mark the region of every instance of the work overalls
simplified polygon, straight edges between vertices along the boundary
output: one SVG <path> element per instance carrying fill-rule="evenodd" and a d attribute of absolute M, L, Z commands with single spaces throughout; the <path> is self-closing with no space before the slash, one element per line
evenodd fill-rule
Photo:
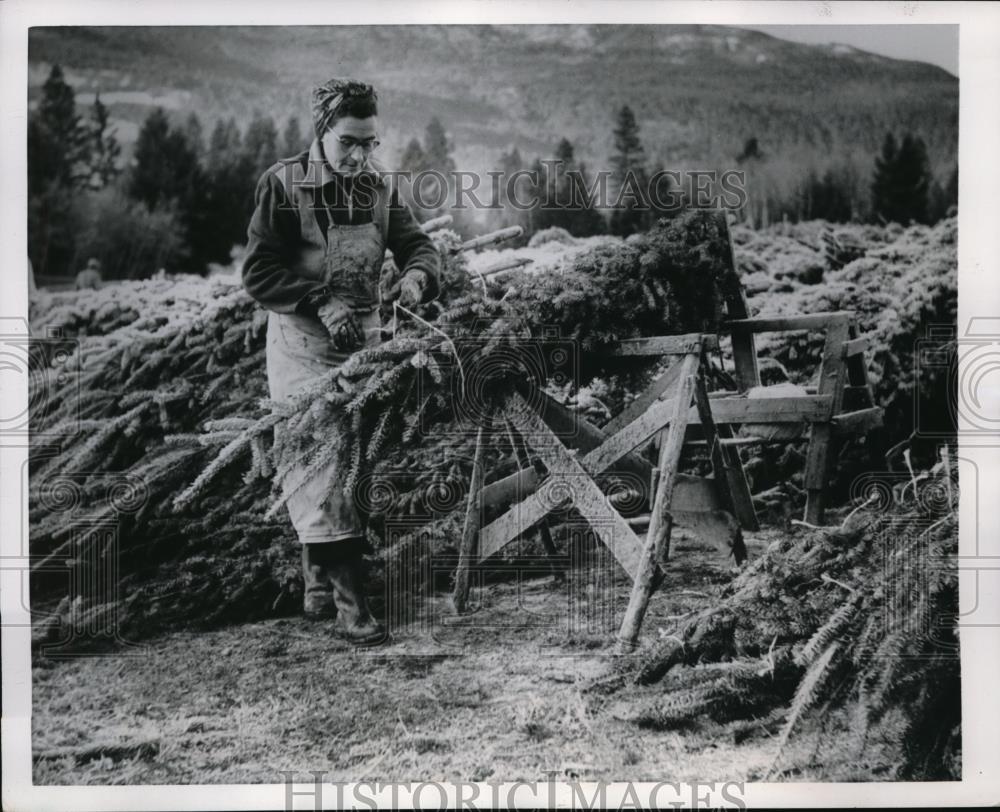
<path fill-rule="evenodd" d="M 359 225 L 336 225 L 331 221 L 326 233 L 326 246 L 322 261 L 314 271 L 317 281 L 320 277 L 338 297 L 349 303 L 364 331 L 366 348 L 380 344 L 381 332 L 378 308 L 378 282 L 386 248 L 387 202 L 384 193 L 376 195 L 373 222 Z M 270 396 L 274 401 L 289 402 L 298 391 L 347 359 L 350 354 L 336 351 L 325 328 L 318 319 L 296 314 L 280 314 L 271 310 L 268 317 L 266 359 Z M 334 461 L 304 482 L 307 463 L 292 469 L 282 483 L 283 490 L 293 492 L 286 502 L 292 523 L 302 544 L 324 543 L 363 537 L 364 529 L 351 497 L 343 492 L 342 484 L 344 473 Z M 303 236 L 319 245 L 322 232 L 308 198 L 302 195 L 299 212 Z"/>

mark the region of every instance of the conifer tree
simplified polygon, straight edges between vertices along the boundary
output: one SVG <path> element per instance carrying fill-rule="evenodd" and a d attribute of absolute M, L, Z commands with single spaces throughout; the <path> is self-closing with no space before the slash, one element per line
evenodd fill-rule
<path fill-rule="evenodd" d="M 745 140 L 742 150 L 735 158 L 737 164 L 745 174 L 748 193 L 747 201 L 741 211 L 743 216 L 754 226 L 767 224 L 768 218 L 768 198 L 770 191 L 765 170 L 767 156 L 763 151 L 756 136 L 751 136 Z M 809 194 L 808 184 L 800 198 L 807 199 Z"/>
<path fill-rule="evenodd" d="M 399 167 L 401 171 L 408 172 L 417 173 L 423 170 L 427 164 L 427 158 L 419 139 L 413 137 L 409 142 L 403 151 L 399 160 Z"/>
<path fill-rule="evenodd" d="M 302 133 L 299 118 L 293 115 L 289 117 L 284 130 L 282 138 L 282 156 L 287 157 L 291 157 L 297 155 L 309 145 Z"/>
<path fill-rule="evenodd" d="M 74 90 L 65 81 L 63 72 L 59 65 L 53 65 L 49 75 L 42 88 L 42 96 L 39 102 L 36 121 L 34 159 L 39 174 L 46 179 L 53 179 L 66 188 L 81 187 L 88 182 L 90 174 L 89 170 L 90 132 L 76 111 Z"/>
<path fill-rule="evenodd" d="M 241 149 L 241 136 L 234 118 L 230 117 L 228 120 L 218 119 L 209 140 L 209 161 L 212 165 L 236 163 Z"/>
<path fill-rule="evenodd" d="M 204 160 L 206 148 L 204 138 L 204 129 L 200 119 L 193 110 L 186 119 L 183 130 L 186 140 L 194 153 L 200 161 Z"/>
<path fill-rule="evenodd" d="M 840 223 L 851 221 L 852 216 L 852 206 L 849 182 L 841 173 L 829 168 L 820 177 L 815 170 L 811 170 L 802 186 L 798 210 L 799 219 L 820 219 Z"/>
<path fill-rule="evenodd" d="M 414 186 L 420 173 L 427 167 L 426 156 L 419 140 L 415 136 L 408 143 L 400 155 L 398 164 L 399 172 L 406 173 L 404 182 L 399 185 L 400 192 L 405 202 L 413 208 L 417 208 L 414 199 Z M 419 194 L 424 194 L 423 188 Z"/>
<path fill-rule="evenodd" d="M 252 173 L 256 176 L 263 172 L 278 160 L 278 133 L 272 117 L 255 112 L 243 138 L 243 149 Z"/>
<path fill-rule="evenodd" d="M 211 213 L 214 228 L 209 256 L 223 262 L 228 256 L 233 244 L 245 242 L 247 224 L 252 213 L 253 193 L 259 174 L 255 173 L 248 157 L 242 147 L 242 137 L 234 119 L 218 119 L 209 138 L 207 169 L 207 206 Z"/>
<path fill-rule="evenodd" d="M 501 199 L 496 203 L 509 203 L 507 191 L 508 185 L 517 173 L 524 169 L 523 161 L 518 149 L 515 146 L 511 151 L 502 153 L 499 162 L 497 169 L 501 174 L 499 195 Z M 511 188 L 511 195 L 513 195 L 513 188 Z"/>
<path fill-rule="evenodd" d="M 419 184 L 419 198 L 425 203 L 428 215 L 433 216 L 450 208 L 450 193 L 452 189 L 451 176 L 456 167 L 452 154 L 452 145 L 439 119 L 435 117 L 428 123 L 422 144 L 423 158 L 423 166 L 417 171 L 440 173 L 426 176 Z M 442 204 L 438 206 L 430 206 L 438 202 Z M 440 176 L 443 176 L 443 184 Z"/>
<path fill-rule="evenodd" d="M 209 196 L 205 177 L 195 153 L 182 130 L 172 128 L 164 111 L 158 108 L 146 118 L 137 140 L 134 153 L 134 163 L 128 180 L 128 192 L 131 197 L 145 204 L 150 211 L 167 209 L 175 211 L 186 232 L 189 253 L 188 258 L 194 268 L 202 267 L 213 258 L 211 249 L 215 240 L 214 212 L 207 204 Z"/>
<path fill-rule="evenodd" d="M 132 197 L 143 202 L 152 210 L 171 201 L 179 201 L 183 198 L 199 172 L 198 160 L 183 131 L 172 129 L 163 108 L 157 108 L 148 116 L 141 129 L 134 149 L 134 161 L 129 182 L 129 192 Z"/>
<path fill-rule="evenodd" d="M 743 164 L 755 160 L 763 160 L 764 156 L 760 148 L 759 142 L 757 137 L 750 137 L 744 143 L 743 149 L 736 159 L 739 164 Z"/>
<path fill-rule="evenodd" d="M 502 153 L 493 171 L 494 176 L 489 179 L 490 186 L 487 194 L 481 195 L 490 207 L 488 214 L 489 229 L 499 229 L 519 224 L 527 233 L 518 240 L 522 243 L 526 242 L 528 234 L 528 213 L 522 205 L 527 202 L 526 188 L 527 184 L 525 176 L 516 174 L 524 170 L 523 159 L 515 146 L 508 152 Z"/>
<path fill-rule="evenodd" d="M 455 163 L 452 156 L 453 145 L 449 140 L 442 124 L 438 118 L 434 117 L 427 125 L 423 145 L 426 167 L 447 174 L 455 170 Z"/>
<path fill-rule="evenodd" d="M 113 132 L 107 132 L 109 117 L 109 110 L 101 101 L 97 93 L 91 114 L 91 157 L 90 161 L 91 171 L 90 184 L 92 188 L 102 188 L 110 184 L 120 172 L 118 164 L 121 148 Z"/>
<path fill-rule="evenodd" d="M 536 228 L 562 227 L 575 236 L 588 236 L 603 231 L 603 219 L 593 207 L 592 201 L 588 199 L 588 188 L 583 166 L 576 161 L 574 147 L 568 139 L 562 138 L 557 146 L 554 161 L 545 163 L 545 173 L 542 204 L 538 213 Z"/>
<path fill-rule="evenodd" d="M 872 210 L 876 218 L 900 223 L 905 225 L 913 221 L 926 223 L 928 212 L 928 195 L 931 178 L 926 147 L 921 137 L 906 133 L 899 145 L 890 131 L 883 142 L 881 153 L 876 159 L 872 185 Z"/>
<path fill-rule="evenodd" d="M 611 231 L 616 235 L 624 236 L 646 228 L 651 220 L 646 192 L 648 179 L 645 167 L 645 153 L 639 137 L 639 128 L 633 110 L 626 104 L 619 112 L 614 131 L 614 150 L 611 161 L 617 204 L 611 215 Z"/>
<path fill-rule="evenodd" d="M 74 90 L 66 83 L 61 67 L 54 65 L 42 88 L 42 95 L 37 109 L 29 115 L 27 139 L 28 165 L 28 242 L 29 256 L 37 273 L 44 275 L 74 272 L 75 240 L 79 227 L 76 200 L 77 192 L 89 182 L 91 175 L 90 157 L 91 131 L 76 112 Z"/>

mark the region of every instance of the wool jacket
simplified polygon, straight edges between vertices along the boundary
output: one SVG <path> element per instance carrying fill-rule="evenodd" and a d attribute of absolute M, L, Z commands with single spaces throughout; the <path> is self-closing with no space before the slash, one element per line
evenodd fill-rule
<path fill-rule="evenodd" d="M 430 237 L 422 231 L 408 206 L 403 202 L 384 167 L 374 162 L 356 178 L 347 178 L 332 171 L 326 161 L 319 140 L 314 140 L 310 148 L 295 157 L 281 160 L 264 172 L 256 186 L 254 211 L 248 229 L 248 244 L 242 270 L 243 284 L 248 293 L 265 308 L 280 313 L 297 313 L 315 316 L 315 305 L 309 303 L 313 296 L 324 292 L 323 265 L 327 227 L 331 221 L 337 225 L 361 225 L 375 221 L 382 232 L 385 243 L 402 273 L 419 269 L 427 275 L 424 301 L 436 298 L 439 290 L 440 256 Z"/>

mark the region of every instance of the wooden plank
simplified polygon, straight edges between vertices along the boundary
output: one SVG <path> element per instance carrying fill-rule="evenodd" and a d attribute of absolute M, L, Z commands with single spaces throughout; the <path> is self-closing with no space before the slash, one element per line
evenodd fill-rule
<path fill-rule="evenodd" d="M 614 357 L 623 356 L 645 356 L 682 355 L 697 351 L 701 346 L 710 351 L 718 350 L 718 339 L 715 335 L 694 333 L 674 336 L 657 336 L 623 340 L 613 347 L 600 354 Z"/>
<path fill-rule="evenodd" d="M 694 388 L 694 395 L 696 410 L 701 423 L 713 470 L 714 482 L 724 506 L 731 507 L 735 504 L 728 477 L 727 466 L 728 460 L 723 458 L 723 450 L 719 442 L 719 437 L 704 381 L 703 370 L 699 369 Z"/>
<path fill-rule="evenodd" d="M 603 428 L 608 434 L 613 435 L 640 416 L 668 390 L 677 381 L 681 367 L 680 363 L 674 363 L 658 378 L 651 382 L 643 392 L 628 406 L 606 424 Z"/>
<path fill-rule="evenodd" d="M 731 398 L 719 399 L 712 402 L 712 411 L 716 424 L 729 423 L 757 423 L 808 422 L 827 421 L 831 418 L 833 400 L 832 395 L 824 394 L 819 395 L 779 398 L 757 399 Z M 690 422 L 701 422 L 697 419 Z"/>
<path fill-rule="evenodd" d="M 719 493 L 712 477 L 707 477 L 678 473 L 675 477 L 672 505 L 675 509 L 687 511 L 712 511 L 726 508 L 719 498 Z"/>
<path fill-rule="evenodd" d="M 529 529 L 563 503 L 555 503 L 550 490 L 543 487 L 548 480 L 543 480 L 539 485 L 540 490 L 536 490 L 521 501 L 511 507 L 502 515 L 482 528 L 480 532 L 479 560 L 483 561 L 495 554 L 514 539 Z"/>
<path fill-rule="evenodd" d="M 717 441 L 720 446 L 725 447 L 738 447 L 782 443 L 795 442 L 795 440 L 778 440 L 752 436 L 741 436 L 739 437 L 719 437 Z M 702 446 L 707 446 L 711 444 L 703 439 L 687 440 L 687 445 Z"/>
<path fill-rule="evenodd" d="M 710 401 L 715 424 L 748 423 L 786 423 L 830 421 L 832 414 L 833 397 L 829 395 L 805 395 L 780 398 L 747 399 L 743 398 L 726 398 Z M 658 417 L 668 414 L 673 402 L 673 397 L 656 402 L 645 414 Z M 696 407 L 692 406 L 688 416 L 688 424 L 701 425 L 701 418 Z M 644 421 L 641 417 L 629 426 L 636 426 Z M 649 420 L 655 422 L 654 417 Z"/>
<path fill-rule="evenodd" d="M 528 495 L 525 499 L 482 529 L 480 546 L 481 554 L 480 560 L 485 560 L 559 506 L 538 494 L 536 489 L 542 485 L 541 478 L 532 479 L 520 473 L 507 478 L 503 482 L 518 478 L 517 485 L 524 489 L 518 492 Z M 623 430 L 580 458 L 579 465 L 591 478 L 604 472 L 636 446 L 648 440 L 669 420 L 674 408 L 674 400 L 659 402 L 648 412 Z M 494 482 L 496 492 L 503 486 L 508 493 L 513 489 Z M 546 431 L 552 435 L 551 429 L 546 425 Z"/>
<path fill-rule="evenodd" d="M 746 561 L 746 549 L 738 521 L 728 510 L 689 512 L 676 509 L 672 511 L 674 528 L 680 528 L 695 536 L 701 542 L 708 542 L 727 557 L 732 555 L 737 565 Z"/>
<path fill-rule="evenodd" d="M 825 492 L 831 461 L 835 455 L 831 453 L 834 440 L 832 423 L 816 422 L 811 427 L 804 474 L 807 496 L 804 519 L 808 523 L 818 525 L 823 521 L 825 502 Z M 850 323 L 847 318 L 841 318 L 832 323 L 827 332 L 820 366 L 817 390 L 820 395 L 830 395 L 833 399 L 831 415 L 840 411 L 846 372 L 842 347 L 849 335 Z"/>
<path fill-rule="evenodd" d="M 730 320 L 725 325 L 731 329 L 736 328 L 745 329 L 753 333 L 792 331 L 797 330 L 813 330 L 828 329 L 842 321 L 846 324 L 853 314 L 849 311 L 832 311 L 827 313 L 811 314 L 781 317 L 760 317 Z"/>
<path fill-rule="evenodd" d="M 725 504 L 721 501 L 713 478 L 678 473 L 675 479 L 672 503 L 674 510 L 689 512 L 711 512 L 725 509 Z M 649 513 L 639 516 L 628 518 L 630 525 L 648 526 L 650 519 Z"/>
<path fill-rule="evenodd" d="M 489 486 L 483 497 L 483 504 L 498 506 L 500 496 L 517 496 L 529 494 L 525 499 L 482 529 L 480 537 L 480 561 L 490 557 L 519 535 L 529 529 L 557 506 L 538 496 L 535 490 L 543 480 L 535 472 L 525 470 Z M 715 424 L 753 422 L 785 422 L 826 421 L 830 419 L 832 398 L 826 395 L 801 397 L 749 400 L 742 398 L 719 399 L 711 403 Z M 592 448 L 578 463 L 591 477 L 601 474 L 617 461 L 626 461 L 628 451 L 649 439 L 658 430 L 662 430 L 675 406 L 674 399 L 657 402 L 648 412 L 611 438 Z M 754 523 L 745 509 L 736 515 L 747 530 L 753 528 Z M 603 432 L 592 426 L 594 434 L 587 434 L 581 445 L 590 446 Z M 688 411 L 686 423 L 700 424 L 697 407 L 693 406 Z M 729 477 L 736 478 L 738 471 Z"/>
<path fill-rule="evenodd" d="M 877 406 L 840 414 L 833 417 L 833 427 L 836 434 L 840 436 L 864 434 L 883 425 L 883 410 Z"/>
<path fill-rule="evenodd" d="M 876 407 L 877 403 L 869 378 L 866 355 L 862 354 L 847 357 L 847 378 L 850 385 L 845 387 L 844 399 L 842 405 L 856 410 L 861 406 Z M 865 433 L 865 443 L 872 469 L 877 470 L 883 465 L 886 446 L 884 433 L 868 429 Z M 852 321 L 849 330 L 849 339 L 855 339 L 857 335 L 857 324 Z M 860 399 L 854 394 L 860 390 L 861 394 Z"/>
<path fill-rule="evenodd" d="M 642 547 L 629 601 L 618 637 L 620 647 L 629 650 L 634 647 L 648 606 L 659 562 L 668 548 L 672 519 L 670 511 L 674 485 L 684 443 L 684 437 L 695 384 L 695 371 L 700 359 L 698 354 L 690 354 L 684 358 L 678 392 L 666 442 L 661 444 L 658 469 L 660 473 L 652 505 L 650 526 Z"/>
<path fill-rule="evenodd" d="M 649 440 L 659 431 L 667 425 L 676 409 L 675 398 L 655 402 L 648 410 L 584 457 L 583 466 L 595 475 L 607 469 L 625 454 Z"/>
<path fill-rule="evenodd" d="M 562 442 L 565 446 L 575 449 L 578 453 L 586 454 L 599 446 L 609 438 L 607 431 L 595 426 L 581 416 L 536 387 L 528 385 L 527 396 L 530 401 L 539 404 L 537 412 L 542 421 Z M 628 471 L 646 480 L 653 467 L 648 461 L 639 455 L 629 453 L 618 461 L 613 470 Z M 531 446 L 531 438 L 525 438 Z"/>
<path fill-rule="evenodd" d="M 858 354 L 849 354 L 846 349 L 854 340 L 858 340 L 856 324 L 852 321 L 849 328 L 849 341 L 845 342 L 845 356 L 847 360 L 847 377 L 849 386 L 845 388 L 845 399 L 852 396 L 851 405 L 859 402 L 853 399 L 853 391 L 863 390 L 863 401 L 866 405 L 875 406 L 876 404 L 868 376 L 866 358 L 863 352 Z M 873 335 L 869 334 L 860 338 L 870 339 Z"/>
<path fill-rule="evenodd" d="M 455 611 L 460 614 L 465 612 L 467 604 L 469 588 L 469 568 L 479 530 L 481 506 L 480 494 L 483 475 L 483 448 L 484 428 L 480 426 L 477 433 L 476 447 L 467 503 L 463 533 L 459 550 L 459 559 L 456 571 L 453 598 Z"/>
<path fill-rule="evenodd" d="M 543 438 L 539 443 L 533 443 L 533 448 L 542 459 L 550 473 L 550 482 L 557 487 L 560 482 L 572 489 L 574 508 L 587 520 L 598 537 L 612 553 L 631 578 L 635 579 L 638 575 L 641 546 L 638 538 L 618 512 L 610 505 L 606 497 L 577 459 L 571 455 L 539 417 L 530 410 L 519 394 L 513 394 L 504 412 L 522 435 Z M 548 496 L 544 487 L 526 501 Z M 517 513 L 519 505 L 510 512 Z"/>
<path fill-rule="evenodd" d="M 481 276 L 488 279 L 492 276 L 518 269 L 525 266 L 533 263 L 532 259 L 522 257 L 520 258 L 503 261 L 494 264 L 488 267 L 481 272 Z"/>
<path fill-rule="evenodd" d="M 828 421 L 832 414 L 832 396 L 821 395 L 804 397 L 749 400 L 742 398 L 712 399 L 712 408 L 714 419 L 720 434 L 720 443 L 724 446 L 754 445 L 761 443 L 761 439 L 723 436 L 730 423 L 771 423 Z M 620 437 L 621 429 L 613 437 L 595 445 L 603 431 L 596 429 L 578 444 L 591 448 L 581 462 L 595 476 L 609 469 L 604 465 L 624 448 L 625 455 L 611 461 L 610 465 L 635 472 L 647 482 L 653 468 L 643 459 L 641 466 L 634 462 L 636 455 L 626 453 L 650 439 L 656 431 L 655 427 L 672 408 L 673 399 L 655 402 L 654 407 L 627 426 L 628 433 Z M 524 498 L 535 491 L 543 479 L 543 475 L 531 468 L 525 468 L 486 486 L 483 490 L 482 503 L 485 508 L 496 509 Z M 697 425 L 701 422 L 696 408 L 692 407 L 688 415 L 688 424 Z M 703 445 L 705 441 L 689 440 L 688 442 Z M 592 459 L 589 454 L 599 450 Z"/>
<path fill-rule="evenodd" d="M 633 448 L 647 441 L 657 432 L 662 430 L 676 410 L 675 399 L 657 402 L 643 415 L 580 459 L 579 464 L 589 476 L 594 477 L 610 469 L 615 462 Z M 533 493 L 523 501 L 482 529 L 481 538 L 481 560 L 489 557 L 540 520 L 557 506 Z M 540 487 L 541 480 L 534 480 L 534 488 Z M 518 484 L 526 484 L 527 477 Z"/>
<path fill-rule="evenodd" d="M 844 358 L 850 358 L 854 356 L 863 354 L 869 350 L 871 346 L 873 338 L 872 334 L 865 334 L 856 338 L 850 339 L 844 343 L 843 348 Z"/>
<path fill-rule="evenodd" d="M 543 483 L 543 477 L 532 469 L 526 468 L 484 488 L 483 504 L 493 508 L 517 498 L 523 500 L 481 530 L 481 561 L 491 556 L 558 506 L 538 496 L 537 490 Z M 594 448 L 580 459 L 580 466 L 592 477 L 609 470 L 614 463 L 626 457 L 632 448 L 650 438 L 662 425 L 661 413 L 669 409 L 670 403 L 665 407 L 659 404 L 650 414 L 642 417 L 626 432 L 621 432 Z M 643 482 L 649 474 L 641 474 Z M 546 432 L 553 433 L 547 425 Z"/>
<path fill-rule="evenodd" d="M 481 502 L 484 509 L 499 509 L 503 506 L 519 501 L 536 490 L 544 475 L 532 467 L 523 469 L 482 487 Z"/>
<path fill-rule="evenodd" d="M 735 248 L 728 222 L 726 210 L 717 212 L 720 228 L 726 235 L 728 246 L 726 254 L 726 265 L 721 282 L 722 289 L 726 304 L 727 315 L 730 320 L 740 320 L 748 318 L 750 314 L 745 292 L 740 279 Z M 735 372 L 735 377 L 739 390 L 744 392 L 760 384 L 755 344 L 752 331 L 737 327 L 730 331 Z"/>
<path fill-rule="evenodd" d="M 673 529 L 684 529 L 698 537 L 700 541 L 707 541 L 727 555 L 733 552 L 733 539 L 739 526 L 735 518 L 727 511 L 723 509 L 690 511 L 677 507 L 676 490 L 672 509 Z M 628 518 L 629 525 L 636 529 L 636 533 L 645 534 L 651 519 L 649 514 Z"/>
<path fill-rule="evenodd" d="M 708 396 L 703 370 L 699 370 L 695 386 L 695 398 L 697 410 L 709 449 L 716 485 L 724 502 L 745 529 L 754 531 L 759 530 L 759 523 L 753 504 L 749 487 L 738 452 L 720 443 L 721 439 L 713 417 L 713 410 Z"/>
<path fill-rule="evenodd" d="M 453 253 L 478 250 L 487 246 L 493 245 L 506 240 L 518 237 L 524 232 L 521 226 L 509 226 L 469 240 L 461 244 L 458 248 L 453 250 Z"/>
<path fill-rule="evenodd" d="M 523 467 L 528 465 L 529 461 L 523 438 L 518 435 L 509 419 L 505 417 L 504 420 L 509 440 L 518 463 Z M 546 520 L 542 519 L 539 525 L 539 534 L 547 554 L 552 559 L 556 558 L 558 554 L 555 546 Z M 557 574 L 556 569 L 553 565 L 553 572 Z"/>

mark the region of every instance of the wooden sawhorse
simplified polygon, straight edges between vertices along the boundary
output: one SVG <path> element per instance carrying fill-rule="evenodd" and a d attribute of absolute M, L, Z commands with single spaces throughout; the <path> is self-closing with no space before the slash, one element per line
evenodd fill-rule
<path fill-rule="evenodd" d="M 653 337 L 622 342 L 612 351 L 617 355 L 671 356 L 671 366 L 601 430 L 538 391 L 510 395 L 498 416 L 534 453 L 548 472 L 543 478 L 530 463 L 506 478 L 483 488 L 482 451 L 484 431 L 480 429 L 454 591 L 456 610 L 464 611 L 468 593 L 468 571 L 474 559 L 482 562 L 540 523 L 554 510 L 571 501 L 634 582 L 618 640 L 624 649 L 635 645 L 654 585 L 659 562 L 667 556 L 673 523 L 685 515 L 726 512 L 748 531 L 759 527 L 737 447 L 770 442 L 798 442 L 737 436 L 733 427 L 745 424 L 801 423 L 810 427 L 805 479 L 808 495 L 806 521 L 822 521 L 823 501 L 834 442 L 839 435 L 866 432 L 880 423 L 881 410 L 871 404 L 871 393 L 865 375 L 863 353 L 868 340 L 856 337 L 851 314 L 840 312 L 778 319 L 741 319 L 728 325 L 749 335 L 766 331 L 826 329 L 826 335 L 818 385 L 814 394 L 752 400 L 739 390 L 707 391 L 705 353 L 718 348 L 718 337 L 707 334 Z M 648 531 L 641 537 L 613 505 L 594 480 L 617 464 L 650 477 Z M 678 475 L 684 445 L 706 445 L 714 474 L 707 479 Z M 658 465 L 652 466 L 633 452 L 660 435 Z M 506 501 L 513 506 L 489 524 L 480 526 L 482 508 Z M 853 390 L 869 402 L 861 408 L 843 413 L 844 394 Z M 688 438 L 689 426 L 701 426 L 702 438 Z M 732 549 L 739 562 L 744 555 L 741 537 Z"/>
<path fill-rule="evenodd" d="M 881 425 L 882 411 L 874 403 L 864 358 L 870 339 L 858 335 L 853 313 L 839 312 L 772 318 L 750 318 L 730 239 L 729 268 L 722 281 L 728 319 L 720 325 L 719 333 L 648 337 L 623 341 L 610 351 L 614 356 L 669 356 L 671 366 L 601 430 L 536 390 L 508 397 L 501 414 L 522 467 L 516 473 L 483 488 L 482 452 L 484 430 L 479 433 L 454 590 L 455 610 L 465 611 L 472 560 L 484 561 L 542 521 L 554 510 L 570 501 L 632 579 L 633 587 L 618 638 L 622 650 L 635 646 L 661 562 L 668 553 L 672 527 L 677 519 L 725 515 L 749 532 L 760 528 L 737 447 L 774 442 L 799 442 L 799 438 L 784 439 L 738 436 L 734 426 L 797 422 L 809 431 L 805 476 L 807 495 L 805 522 L 821 523 L 836 441 L 840 436 L 864 434 Z M 826 331 L 817 385 L 803 396 L 750 399 L 746 394 L 760 384 L 754 334 L 797 330 Z M 647 478 L 649 511 L 646 535 L 640 537 L 599 487 L 595 479 L 616 465 Z M 736 389 L 708 392 L 707 353 L 719 350 L 719 336 L 730 338 Z M 710 478 L 687 477 L 678 471 L 685 444 L 706 445 L 714 474 Z M 659 434 L 660 444 L 656 467 L 634 452 Z M 534 451 L 548 473 L 543 477 L 528 463 L 527 451 L 518 453 L 516 434 Z M 486 526 L 480 526 L 483 508 L 499 504 L 513 505 Z M 741 536 L 733 538 L 732 549 L 738 563 L 746 555 Z M 701 426 L 701 439 L 688 439 L 689 426 Z M 843 412 L 846 396 L 852 396 L 851 411 Z M 552 541 L 545 535 L 546 547 L 552 553 Z"/>

